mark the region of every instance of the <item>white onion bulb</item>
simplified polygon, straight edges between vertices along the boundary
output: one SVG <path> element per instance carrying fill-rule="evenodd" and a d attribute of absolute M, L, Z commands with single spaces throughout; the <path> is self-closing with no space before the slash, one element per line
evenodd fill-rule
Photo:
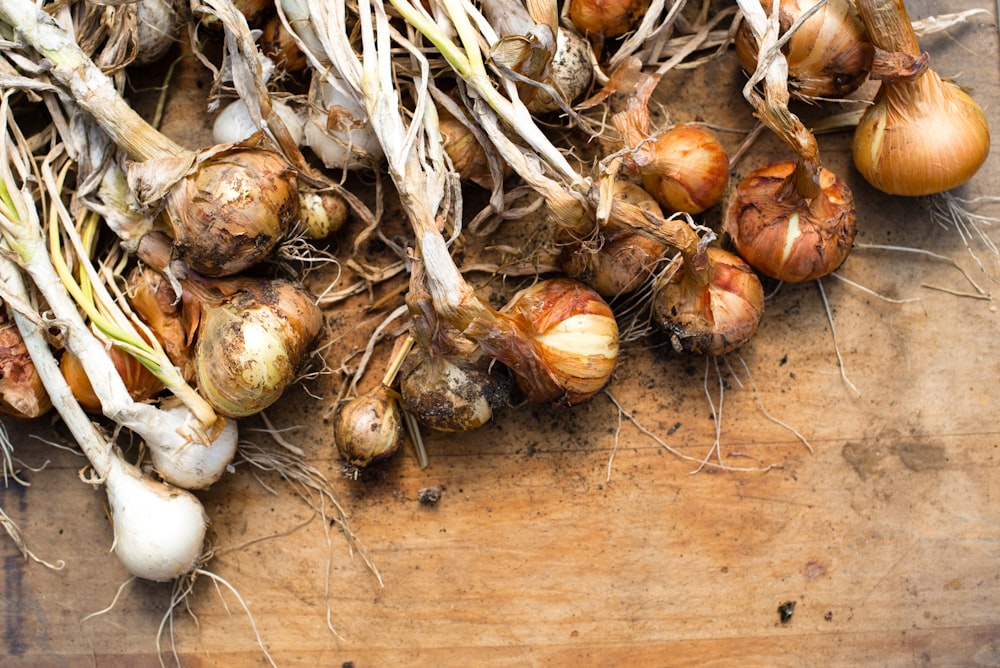
<path fill-rule="evenodd" d="M 242 100 L 236 99 L 221 110 L 213 124 L 213 140 L 218 144 L 238 143 L 245 140 L 259 130 Z M 297 112 L 289 106 L 279 101 L 272 101 L 272 107 L 277 114 L 284 123 L 295 143 L 301 146 L 303 138 L 303 121 Z"/>

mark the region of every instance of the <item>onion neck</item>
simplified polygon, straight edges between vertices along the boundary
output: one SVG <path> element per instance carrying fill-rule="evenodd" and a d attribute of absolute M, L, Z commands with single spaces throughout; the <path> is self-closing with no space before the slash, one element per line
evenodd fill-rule
<path fill-rule="evenodd" d="M 868 31 L 870 39 L 875 46 L 886 51 L 906 53 L 915 56 L 920 55 L 920 48 L 903 0 L 857 0 L 856 5 L 860 16 Z"/>

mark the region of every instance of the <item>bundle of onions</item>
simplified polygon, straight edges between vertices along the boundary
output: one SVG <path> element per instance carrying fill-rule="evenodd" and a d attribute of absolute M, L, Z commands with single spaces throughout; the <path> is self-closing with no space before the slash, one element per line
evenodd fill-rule
<path fill-rule="evenodd" d="M 478 110 L 480 124 L 501 156 L 525 182 L 545 197 L 553 226 L 582 240 L 593 234 L 598 224 L 613 220 L 676 250 L 683 259 L 684 270 L 678 280 L 690 280 L 701 286 L 721 273 L 712 271 L 713 258 L 706 253 L 706 245 L 690 223 L 684 220 L 660 217 L 622 198 L 613 196 L 620 164 L 605 166 L 606 175 L 597 186 L 581 176 L 543 133 L 518 98 L 511 82 L 502 82 L 506 95 L 494 87 L 486 75 L 479 46 L 481 36 L 486 43 L 494 43 L 498 38 L 470 7 L 445 0 L 443 4 L 465 48 L 460 48 L 418 7 L 404 0 L 393 0 L 393 4 L 406 20 L 436 46 L 455 72 L 491 108 Z M 500 117 L 527 144 L 527 148 L 514 144 L 499 124 Z M 730 294 L 723 290 L 709 292 L 714 297 Z M 558 182 L 546 174 L 546 168 L 563 181 Z M 423 249 L 425 260 L 430 264 L 427 247 Z M 743 330 L 751 332 L 757 328 L 755 323 Z M 434 249 L 435 257 L 447 251 Z M 431 292 L 438 304 L 432 283 Z"/>
<path fill-rule="evenodd" d="M 872 105 L 867 108 L 855 131 L 853 146 L 854 163 L 866 180 L 880 190 L 894 195 L 917 196 L 939 193 L 959 186 L 971 179 L 986 160 L 990 147 L 990 132 L 984 111 L 970 96 L 954 84 L 942 80 L 936 72 L 928 68 L 927 54 L 922 54 L 904 4 L 901 0 L 859 0 L 857 4 L 860 15 L 877 50 L 871 78 L 881 79 L 882 83 Z"/>
<path fill-rule="evenodd" d="M 796 152 L 797 160 L 767 165 L 752 172 L 737 184 L 730 196 L 723 225 L 739 254 L 758 271 L 781 281 L 800 282 L 820 278 L 837 269 L 850 253 L 856 231 L 856 215 L 851 191 L 843 180 L 822 166 L 815 137 L 788 108 L 787 68 L 784 57 L 777 48 L 777 16 L 767 17 L 758 0 L 739 0 L 740 6 L 761 47 L 760 66 L 744 89 L 744 95 L 754 108 L 755 115 Z M 762 79 L 766 99 L 753 88 Z"/>
<path fill-rule="evenodd" d="M 844 98 L 863 84 L 867 79 L 872 60 L 872 47 L 863 24 L 851 0 L 780 0 L 778 5 L 780 37 L 786 40 L 782 48 L 788 66 L 788 85 L 791 95 L 808 101 L 817 99 Z M 748 73 L 756 72 L 760 46 L 749 23 L 744 21 L 739 27 L 734 38 L 735 51 L 742 67 Z M 765 12 L 770 15 L 772 4 L 770 0 L 760 0 Z M 794 25 L 794 32 L 788 34 Z"/>
<path fill-rule="evenodd" d="M 0 262 L 0 275 L 6 294 L 14 297 L 21 311 L 15 311 L 14 319 L 41 380 L 56 409 L 89 460 L 99 481 L 105 484 L 114 530 L 113 550 L 131 574 L 153 580 L 169 580 L 190 573 L 202 556 L 207 520 L 202 504 L 191 493 L 143 475 L 138 468 L 125 461 L 112 444 L 108 442 L 74 399 L 44 336 L 44 325 L 36 313 L 30 313 L 30 298 L 21 273 L 13 260 L 17 259 L 65 330 L 65 340 L 72 354 L 85 362 L 93 373 L 88 376 L 108 399 L 107 412 L 129 426 L 143 422 L 154 431 L 172 432 L 177 425 L 164 425 L 154 407 L 146 406 L 150 411 L 135 411 L 99 340 L 91 333 L 53 268 L 40 235 L 37 213 L 25 180 L 36 173 L 8 152 L 14 144 L 6 130 L 8 96 L 4 96 L 0 109 L 0 121 L 5 135 L 0 147 L 0 226 L 3 238 L 0 244 L 8 251 Z M 24 189 L 7 186 L 15 182 L 13 163 Z M 187 443 L 192 450 L 203 446 Z"/>
<path fill-rule="evenodd" d="M 196 153 L 182 148 L 147 124 L 118 94 L 112 81 L 85 55 L 73 38 L 34 3 L 23 0 L 0 1 L 0 18 L 53 65 L 48 74 L 68 88 L 77 104 L 92 116 L 133 161 L 129 169 L 129 183 L 140 204 L 152 211 L 160 210 L 182 258 L 201 273 L 214 276 L 240 272 L 268 256 L 297 219 L 299 208 L 296 172 L 280 152 L 270 146 L 262 135 L 245 142 L 216 146 Z"/>

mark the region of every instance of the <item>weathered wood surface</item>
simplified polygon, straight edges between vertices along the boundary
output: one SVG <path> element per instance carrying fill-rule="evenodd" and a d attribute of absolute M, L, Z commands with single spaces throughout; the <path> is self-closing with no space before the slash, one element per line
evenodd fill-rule
<path fill-rule="evenodd" d="M 358 481 L 341 478 L 324 416 L 330 401 L 296 390 L 269 416 L 278 428 L 300 426 L 285 436 L 305 448 L 350 516 L 349 525 L 383 580 L 382 586 L 346 541 L 272 473 L 255 476 L 245 465 L 202 496 L 212 520 L 213 558 L 207 567 L 240 592 L 271 655 L 280 666 L 496 665 L 845 666 L 1000 666 L 1000 413 L 998 315 L 995 301 L 969 298 L 921 286 L 973 291 L 959 272 L 946 262 L 899 253 L 857 249 L 841 273 L 885 296 L 920 300 L 894 304 L 833 279 L 824 280 L 846 376 L 858 392 L 843 381 L 817 285 L 785 286 L 769 300 L 763 327 L 748 347 L 714 367 L 636 345 L 629 347 L 610 392 L 636 420 L 686 459 L 658 444 L 628 419 L 621 420 L 605 395 L 569 412 L 521 405 L 477 433 L 429 438 L 430 467 L 421 471 L 409 451 Z M 61 436 L 47 424 L 8 425 L 30 485 L 0 488 L 0 505 L 19 524 L 33 553 L 65 566 L 55 571 L 23 558 L 9 540 L 0 541 L 2 649 L 5 664 L 34 666 L 157 665 L 156 633 L 170 605 L 172 586 L 133 581 L 105 614 L 126 574 L 113 557 L 102 495 L 76 479 L 84 460 L 45 442 Z M 186 666 L 266 665 L 253 628 L 235 596 L 201 576 L 163 633 L 160 650 L 169 665 L 173 646 Z M 824 137 L 826 164 L 847 177 L 859 199 L 861 242 L 920 247 L 953 258 L 992 294 L 998 285 L 978 268 L 955 231 L 933 225 L 921 203 L 879 196 L 861 182 L 847 161 L 848 136 Z M 996 28 L 981 20 L 924 41 L 944 75 L 963 75 L 996 126 L 1000 89 Z M 769 471 L 695 470 L 717 437 L 706 388 L 722 418 L 717 463 Z M 675 103 L 687 110 L 719 67 L 682 76 Z M 1000 162 L 996 155 L 962 195 L 994 194 L 1000 190 Z M 962 3 L 912 3 L 913 17 L 966 8 Z M 333 330 L 358 320 L 360 304 L 332 315 Z M 438 485 L 444 490 L 436 506 L 419 503 L 420 489 Z M 991 276 L 1000 275 L 996 259 L 974 243 Z M 268 437 L 248 421 L 242 437 L 264 444 Z M 783 150 L 765 139 L 756 155 L 762 160 Z M 782 624 L 778 606 L 794 601 L 792 617 Z M 803 434 L 812 451 L 776 419 Z M 719 374 L 726 386 L 720 407 Z"/>

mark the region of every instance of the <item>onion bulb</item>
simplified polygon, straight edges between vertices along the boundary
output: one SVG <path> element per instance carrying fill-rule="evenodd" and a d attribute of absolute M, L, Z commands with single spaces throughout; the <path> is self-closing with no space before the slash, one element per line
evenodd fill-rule
<path fill-rule="evenodd" d="M 556 35 L 556 47 L 549 65 L 547 82 L 555 88 L 563 97 L 563 104 L 570 105 L 586 93 L 595 77 L 590 55 L 590 44 L 580 36 L 566 29 L 558 29 Z M 559 111 L 563 106 L 544 90 L 538 90 L 527 104 L 529 111 L 538 114 Z"/>
<path fill-rule="evenodd" d="M 739 257 L 718 247 L 706 248 L 709 267 L 707 281 L 693 280 L 693 276 L 684 265 L 667 282 L 656 291 L 652 305 L 654 319 L 659 328 L 667 334 L 675 351 L 704 355 L 722 355 L 741 347 L 753 336 L 759 324 L 764 308 L 764 293 L 760 282 L 753 270 Z"/>
<path fill-rule="evenodd" d="M 568 0 L 568 15 L 574 26 L 583 34 L 589 37 L 619 37 L 631 31 L 639 22 L 645 14 L 649 6 L 649 0 Z"/>
<path fill-rule="evenodd" d="M 308 146 L 327 168 L 354 169 L 369 167 L 381 160 L 383 153 L 378 139 L 368 123 L 366 113 L 360 102 L 328 81 L 330 75 L 326 78 L 315 76 L 309 96 L 315 105 L 305 124 L 303 144 Z"/>
<path fill-rule="evenodd" d="M 850 0 L 827 0 L 825 4 L 806 20 L 781 48 L 787 60 L 789 90 L 792 95 L 807 100 L 819 98 L 843 98 L 865 83 L 871 65 L 872 49 L 864 26 Z M 734 38 L 735 51 L 745 72 L 752 73 L 757 69 L 759 46 L 748 22 L 742 22 Z M 779 0 L 779 24 L 782 37 L 808 11 L 821 0 Z M 769 16 L 772 5 L 771 0 L 760 1 Z"/>
<path fill-rule="evenodd" d="M 345 461 L 355 467 L 362 468 L 390 457 L 397 452 L 402 442 L 402 417 L 395 399 L 384 386 L 380 385 L 367 392 L 347 402 L 339 408 L 334 420 L 334 439 L 339 452 Z"/>
<path fill-rule="evenodd" d="M 597 292 L 581 283 L 567 278 L 557 278 L 541 281 L 517 293 L 499 315 L 501 319 L 488 324 L 478 319 L 462 333 L 478 342 L 485 351 L 507 365 L 511 370 L 519 387 L 530 401 L 576 405 L 592 397 L 608 383 L 615 368 L 619 346 L 618 326 L 611 309 Z"/>
<path fill-rule="evenodd" d="M 179 24 L 179 17 L 172 0 L 140 0 L 135 3 L 136 19 L 136 30 L 135 34 L 136 46 L 135 56 L 132 62 L 136 65 L 146 65 L 158 61 L 173 46 Z"/>
<path fill-rule="evenodd" d="M 259 144 L 252 138 L 246 142 L 219 145 L 199 153 L 193 166 L 170 190 L 165 200 L 165 215 L 177 253 L 191 268 L 205 276 L 226 276 L 240 272 L 267 258 L 298 219 L 299 203 L 296 173 L 280 153 Z M 140 164 L 149 169 L 152 160 Z M 139 175 L 130 172 L 130 180 Z"/>
<path fill-rule="evenodd" d="M 493 189 L 495 184 L 486 150 L 475 135 L 464 122 L 441 108 L 439 112 L 438 126 L 443 141 L 444 149 L 461 180 L 473 183 L 489 190 Z M 509 166 L 503 164 L 503 170 L 509 174 Z"/>
<path fill-rule="evenodd" d="M 298 229 L 305 238 L 313 240 L 326 239 L 343 227 L 348 215 L 347 203 L 335 192 L 325 190 L 310 190 L 300 189 L 300 218 Z"/>
<path fill-rule="evenodd" d="M 450 432 L 467 431 L 480 427 L 491 420 L 495 410 L 508 403 L 511 380 L 503 365 L 492 365 L 472 362 L 453 355 L 431 354 L 422 347 L 416 347 L 407 358 L 400 372 L 400 394 L 403 408 L 417 419 L 420 424 L 439 431 Z"/>
<path fill-rule="evenodd" d="M 613 216 L 598 230 L 596 239 L 564 243 L 559 258 L 560 266 L 567 275 L 588 285 L 604 297 L 616 297 L 631 292 L 640 286 L 650 277 L 658 262 L 666 253 L 668 248 L 665 244 L 638 233 L 631 227 L 622 224 Z M 650 194 L 635 184 L 620 179 L 615 182 L 614 197 L 619 200 L 630 202 L 658 217 L 663 217 L 660 207 Z"/>
<path fill-rule="evenodd" d="M 238 448 L 238 429 L 236 420 L 225 420 L 221 430 L 210 439 L 204 438 L 205 434 L 199 430 L 191 412 L 183 405 L 161 407 L 157 417 L 161 422 L 154 448 L 149 448 L 150 456 L 154 469 L 161 478 L 170 484 L 190 490 L 206 489 L 220 479 L 232 462 Z"/>
<path fill-rule="evenodd" d="M 52 404 L 36 368 L 25 345 L 23 338 L 13 320 L 8 315 L 6 309 L 0 306 L 0 413 L 18 418 L 29 419 L 40 417 L 51 409 Z"/>
<path fill-rule="evenodd" d="M 698 124 L 678 124 L 657 135 L 632 153 L 632 159 L 636 162 L 645 189 L 667 210 L 692 214 L 700 213 L 719 202 L 725 192 L 729 178 L 729 160 L 726 151 L 713 133 Z"/>
<path fill-rule="evenodd" d="M 228 417 L 241 417 L 257 413 L 273 403 L 294 380 L 323 322 L 322 314 L 311 295 L 299 285 L 284 280 L 275 280 L 249 284 L 236 291 L 217 305 L 203 310 L 194 351 L 194 363 L 199 391 L 219 413 Z"/>
<path fill-rule="evenodd" d="M 949 190 L 969 181 L 984 163 L 990 150 L 990 132 L 984 111 L 972 98 L 957 86 L 943 80 L 923 63 L 918 43 L 904 5 L 900 0 L 866 0 L 859 3 L 859 11 L 874 43 L 881 51 L 877 54 L 872 76 L 883 81 L 872 105 L 867 108 L 855 131 L 852 151 L 855 166 L 870 184 L 886 193 L 905 196 L 924 196 Z M 915 68 L 899 68 L 897 64 L 908 60 L 919 65 Z M 880 59 L 887 55 L 887 67 L 882 69 Z"/>
<path fill-rule="evenodd" d="M 130 573 L 136 576 L 155 581 L 167 581 L 188 573 L 196 564 L 201 555 L 208 522 L 203 506 L 189 491 L 167 486 L 145 477 L 133 466 L 113 455 L 104 478 L 114 533 L 114 551 Z"/>
<path fill-rule="evenodd" d="M 825 168 L 819 170 L 819 193 L 813 198 L 803 197 L 796 186 L 801 162 L 780 162 L 757 169 L 741 180 L 731 194 L 723 225 L 738 252 L 749 264 L 762 273 L 779 280 L 789 282 L 804 282 L 825 276 L 838 268 L 850 253 L 856 233 L 856 216 L 852 193 L 843 180 Z"/>
<path fill-rule="evenodd" d="M 273 61 L 276 67 L 286 72 L 293 73 L 301 72 L 307 68 L 309 64 L 308 60 L 293 37 L 288 31 L 278 15 L 274 15 L 264 23 L 258 43 L 262 53 Z"/>
<path fill-rule="evenodd" d="M 163 383 L 135 358 L 117 347 L 113 346 L 107 351 L 116 370 L 128 389 L 130 396 L 137 401 L 147 401 L 163 389 Z M 68 351 L 64 351 L 60 361 L 60 368 L 77 401 L 88 412 L 99 414 L 103 411 L 101 401 L 95 392 L 80 362 Z"/>

